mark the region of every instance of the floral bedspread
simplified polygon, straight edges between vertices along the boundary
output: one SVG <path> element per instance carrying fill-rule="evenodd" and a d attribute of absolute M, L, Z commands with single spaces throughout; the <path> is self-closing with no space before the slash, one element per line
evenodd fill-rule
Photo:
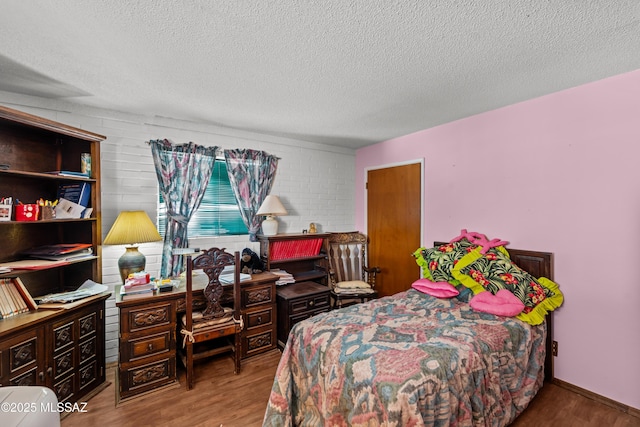
<path fill-rule="evenodd" d="M 468 304 L 453 299 L 440 299 L 412 290 L 323 314 L 296 324 L 292 330 L 278 367 L 262 426 L 503 426 L 509 424 L 523 411 L 542 385 L 545 353 L 546 325 L 532 326 L 514 318 L 501 317 L 473 311 Z"/>

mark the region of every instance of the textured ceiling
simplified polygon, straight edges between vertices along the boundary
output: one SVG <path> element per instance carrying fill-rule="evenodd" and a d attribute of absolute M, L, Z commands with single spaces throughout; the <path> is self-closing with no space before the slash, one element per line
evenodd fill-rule
<path fill-rule="evenodd" d="M 314 0 L 221 0 L 179 1 L 157 0 L 3 0 L 0 18 L 0 90 L 52 98 L 126 112 L 188 120 L 342 146 L 356 148 L 546 94 L 640 68 L 640 0 L 404 0 Z"/>

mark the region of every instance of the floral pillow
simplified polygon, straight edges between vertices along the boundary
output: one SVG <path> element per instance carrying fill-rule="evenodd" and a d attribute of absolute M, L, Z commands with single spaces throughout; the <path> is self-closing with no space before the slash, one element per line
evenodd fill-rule
<path fill-rule="evenodd" d="M 467 256 L 457 262 L 451 273 L 462 284 L 472 290 L 475 295 L 486 290 L 495 295 L 502 289 L 506 289 L 515 295 L 524 305 L 524 310 L 516 317 L 530 324 L 535 325 L 542 323 L 547 312 L 552 311 L 563 303 L 563 296 L 558 287 L 554 282 L 544 277 L 537 279 L 518 267 L 502 251 L 492 248 L 483 256 L 480 249 L 476 248 L 469 252 Z"/>
<path fill-rule="evenodd" d="M 465 239 L 459 241 L 442 245 L 432 248 L 427 249 L 423 247 L 415 251 L 413 255 L 416 259 L 416 263 L 422 268 L 423 277 L 431 280 L 435 282 L 448 282 L 454 285 L 458 285 L 460 283 L 452 276 L 451 272 L 457 262 L 461 259 L 477 246 Z"/>

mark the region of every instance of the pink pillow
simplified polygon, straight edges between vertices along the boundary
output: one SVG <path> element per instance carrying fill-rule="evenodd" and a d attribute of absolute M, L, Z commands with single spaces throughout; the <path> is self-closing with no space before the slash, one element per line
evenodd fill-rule
<path fill-rule="evenodd" d="M 504 289 L 500 289 L 495 295 L 488 291 L 481 292 L 475 295 L 469 302 L 470 306 L 475 310 L 492 314 L 509 317 L 519 315 L 524 309 L 524 305 L 521 300 L 508 290 Z"/>
<path fill-rule="evenodd" d="M 459 292 L 454 286 L 447 282 L 434 282 L 425 278 L 423 278 L 415 281 L 411 286 L 418 291 L 440 298 L 450 298 L 458 295 Z"/>

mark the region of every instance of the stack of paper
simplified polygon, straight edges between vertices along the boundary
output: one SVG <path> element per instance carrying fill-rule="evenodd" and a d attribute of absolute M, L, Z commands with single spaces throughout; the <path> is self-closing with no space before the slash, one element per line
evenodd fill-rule
<path fill-rule="evenodd" d="M 86 280 L 77 290 L 73 291 L 51 294 L 40 297 L 34 298 L 39 304 L 52 303 L 67 303 L 79 300 L 84 298 L 102 293 L 108 290 L 107 286 L 94 282 L 91 280 Z"/>
<path fill-rule="evenodd" d="M 275 284 L 278 286 L 288 284 L 295 283 L 295 280 L 292 274 L 289 273 L 284 270 L 278 269 L 273 269 L 269 272 L 276 275 L 279 277 Z"/>
<path fill-rule="evenodd" d="M 85 258 L 92 257 L 93 255 L 91 244 L 71 243 L 73 244 L 58 244 L 41 246 L 29 249 L 23 253 L 31 258 L 55 261 L 70 261 Z"/>

